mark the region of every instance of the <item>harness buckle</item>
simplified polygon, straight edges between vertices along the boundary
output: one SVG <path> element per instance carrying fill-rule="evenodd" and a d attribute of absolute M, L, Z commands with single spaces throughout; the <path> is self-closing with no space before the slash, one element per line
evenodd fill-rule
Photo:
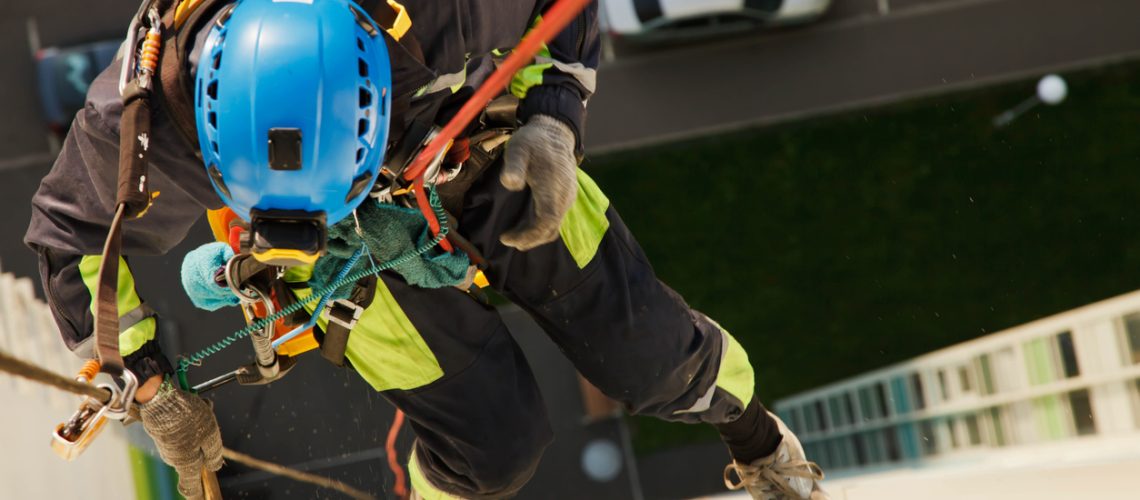
<path fill-rule="evenodd" d="M 355 327 L 365 308 L 347 299 L 338 299 L 329 306 L 328 315 L 328 319 L 329 323 L 337 325 L 350 331 Z"/>

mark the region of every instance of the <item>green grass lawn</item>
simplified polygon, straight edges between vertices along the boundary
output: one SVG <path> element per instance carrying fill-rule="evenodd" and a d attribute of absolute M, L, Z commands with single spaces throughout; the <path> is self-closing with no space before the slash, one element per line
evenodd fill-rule
<path fill-rule="evenodd" d="M 757 394 L 766 402 L 1045 316 L 1140 288 L 1140 64 L 1133 63 L 1069 75 L 1070 98 L 1060 107 L 1039 107 L 1004 130 L 994 130 L 990 119 L 1033 93 L 1033 81 L 670 145 L 591 158 L 585 168 L 599 182 L 639 239 L 661 278 L 734 334 L 746 348 L 756 369 Z M 642 452 L 716 437 L 709 426 L 686 426 L 637 417 L 634 421 L 636 447 Z"/>

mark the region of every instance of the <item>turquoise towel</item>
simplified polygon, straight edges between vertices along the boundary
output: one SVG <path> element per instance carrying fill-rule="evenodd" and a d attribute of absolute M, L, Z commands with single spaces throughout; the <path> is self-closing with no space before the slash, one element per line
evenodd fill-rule
<path fill-rule="evenodd" d="M 359 260 L 350 273 L 365 270 L 372 266 L 372 260 L 379 264 L 413 253 L 417 248 L 431 241 L 430 232 L 425 219 L 418 210 L 378 203 L 367 199 L 357 210 L 364 239 L 357 234 L 354 218 L 349 217 L 329 228 L 328 253 L 316 262 L 310 285 L 314 290 L 321 289 L 329 283 L 365 241 L 372 259 L 366 257 Z M 437 248 L 392 269 L 412 285 L 424 288 L 440 288 L 458 285 L 465 281 L 470 263 L 468 256 L 462 252 L 446 253 Z M 351 291 L 351 286 L 344 286 L 331 299 L 346 298 Z"/>

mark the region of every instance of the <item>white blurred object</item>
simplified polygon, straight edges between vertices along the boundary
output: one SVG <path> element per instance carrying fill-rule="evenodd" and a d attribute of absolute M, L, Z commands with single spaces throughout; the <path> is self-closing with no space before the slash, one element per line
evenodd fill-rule
<path fill-rule="evenodd" d="M 1001 128 L 1009 125 L 1020 116 L 1042 103 L 1050 105 L 1058 105 L 1066 99 L 1068 92 L 1067 82 L 1057 74 L 1048 74 L 1038 82 L 1036 94 L 1022 102 L 1017 106 L 1006 111 L 994 118 L 993 122 L 995 127 Z"/>
<path fill-rule="evenodd" d="M 1037 96 L 1043 102 L 1050 105 L 1056 105 L 1064 101 L 1067 96 L 1068 90 L 1066 81 L 1061 77 L 1055 74 L 1051 74 L 1042 78 L 1039 82 L 1037 88 Z"/>
<path fill-rule="evenodd" d="M 756 26 L 773 26 L 805 23 L 820 18 L 829 8 L 833 0 L 763 0 L 746 2 L 739 0 L 602 0 L 600 6 L 600 16 L 603 29 L 611 36 L 624 37 L 646 41 L 741 31 L 745 31 Z"/>
<path fill-rule="evenodd" d="M 588 443 L 582 451 L 581 465 L 587 476 L 594 481 L 606 482 L 615 479 L 621 471 L 623 462 L 621 451 L 613 441 L 602 439 L 597 439 Z"/>

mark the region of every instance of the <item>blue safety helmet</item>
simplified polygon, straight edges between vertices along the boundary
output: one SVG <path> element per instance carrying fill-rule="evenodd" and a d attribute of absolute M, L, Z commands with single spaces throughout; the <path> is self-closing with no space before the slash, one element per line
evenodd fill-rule
<path fill-rule="evenodd" d="M 195 85 L 195 115 L 202 157 L 212 183 L 226 205 L 251 224 L 253 256 L 267 263 L 289 265 L 314 261 L 323 250 L 328 226 L 348 216 L 365 199 L 378 174 L 388 134 L 391 92 L 390 63 L 382 29 L 350 0 L 239 0 L 212 25 L 198 62 Z"/>

